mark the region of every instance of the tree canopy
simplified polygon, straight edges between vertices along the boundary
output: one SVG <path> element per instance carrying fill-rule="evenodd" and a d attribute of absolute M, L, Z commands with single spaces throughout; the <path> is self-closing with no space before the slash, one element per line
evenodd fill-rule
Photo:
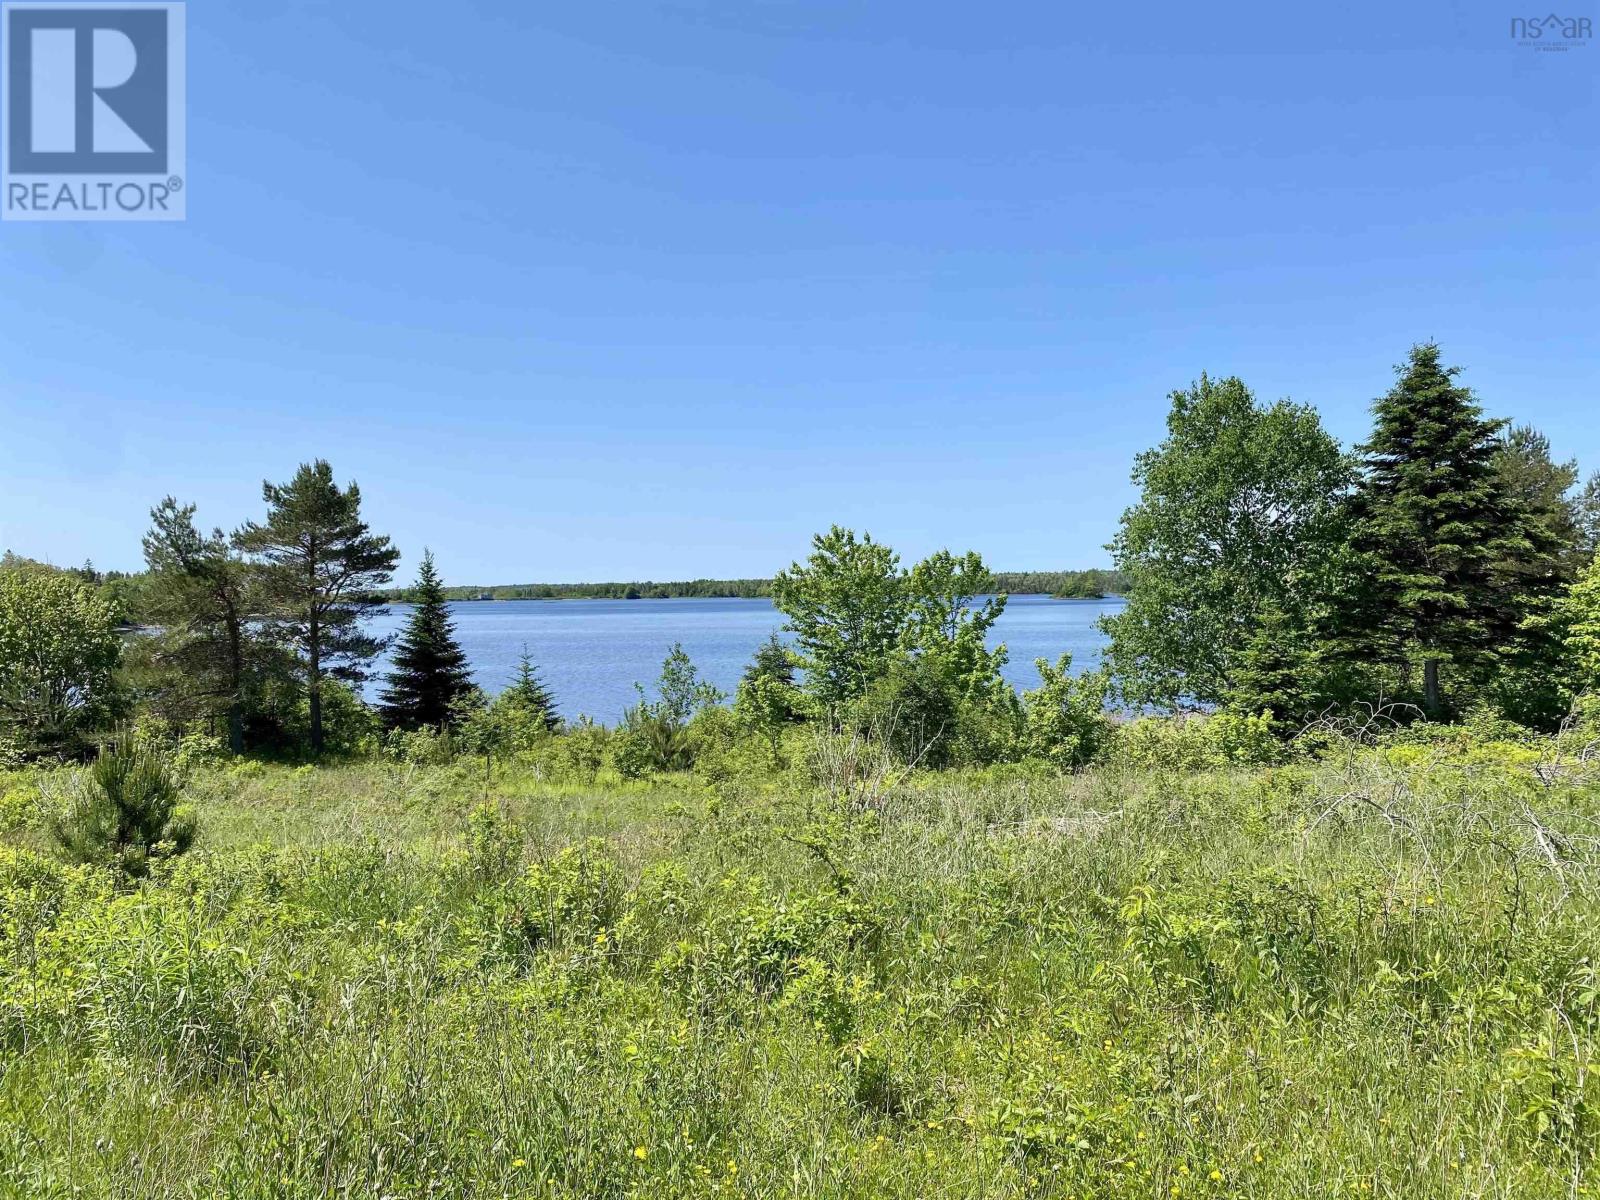
<path fill-rule="evenodd" d="M 96 728 L 116 714 L 113 673 L 119 661 L 120 640 L 112 607 L 88 585 L 67 573 L 13 567 L 0 569 L 0 737 L 7 733 L 24 754 L 74 754 Z"/>
<path fill-rule="evenodd" d="M 1309 620 L 1336 561 L 1342 540 L 1341 503 L 1354 477 L 1351 463 L 1311 408 L 1284 400 L 1262 406 L 1239 378 L 1202 378 L 1190 388 L 1172 393 L 1166 440 L 1136 458 L 1132 479 L 1142 489 L 1139 503 L 1125 513 L 1111 547 L 1117 566 L 1130 580 L 1127 609 L 1103 622 L 1111 641 L 1107 654 L 1125 698 L 1133 704 L 1177 707 L 1186 703 L 1215 704 L 1225 699 L 1241 658 L 1269 604 L 1298 622 Z"/>
<path fill-rule="evenodd" d="M 383 650 L 383 642 L 365 631 L 362 619 L 384 603 L 374 592 L 388 583 L 400 555 L 386 536 L 374 535 L 360 515 L 360 490 L 354 482 L 340 489 L 325 459 L 302 465 L 288 484 L 263 483 L 263 496 L 270 509 L 265 523 L 248 523 L 237 535 L 238 546 L 260 558 L 265 614 L 297 653 L 309 708 L 310 749 L 314 755 L 323 750 L 322 679 L 325 674 L 344 681 L 360 682 L 369 663 Z"/>

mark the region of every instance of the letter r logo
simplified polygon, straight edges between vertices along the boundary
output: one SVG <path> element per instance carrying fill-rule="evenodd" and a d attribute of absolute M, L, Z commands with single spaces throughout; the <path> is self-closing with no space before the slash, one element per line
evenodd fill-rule
<path fill-rule="evenodd" d="M 165 174 L 168 166 L 168 12 L 164 7 L 6 6 L 4 31 L 7 86 L 9 171 L 13 174 Z"/>

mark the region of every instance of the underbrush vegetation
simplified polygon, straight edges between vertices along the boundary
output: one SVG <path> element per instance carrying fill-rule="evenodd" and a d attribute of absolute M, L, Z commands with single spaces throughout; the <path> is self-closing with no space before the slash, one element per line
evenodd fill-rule
<path fill-rule="evenodd" d="M 61 769 L 0 775 L 0 1194 L 22 1197 L 584 1196 L 1566 1197 L 1595 1195 L 1600 1095 L 1592 1064 L 1600 1015 L 1600 907 L 1595 897 L 1600 780 L 1578 742 L 1459 728 L 1295 757 L 1247 717 L 1116 729 L 1097 767 L 1068 775 L 1037 763 L 941 773 L 908 769 L 856 738 L 783 743 L 773 756 L 704 752 L 694 772 L 625 779 L 600 750 L 567 753 L 560 738 L 492 764 L 404 755 L 316 768 L 201 759 L 185 775 L 199 834 L 187 854 L 150 855 L 147 876 L 62 859 L 50 838 Z"/>

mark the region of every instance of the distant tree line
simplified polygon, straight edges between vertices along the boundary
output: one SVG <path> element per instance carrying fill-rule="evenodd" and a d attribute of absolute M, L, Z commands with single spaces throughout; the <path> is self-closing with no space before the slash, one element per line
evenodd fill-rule
<path fill-rule="evenodd" d="M 773 579 L 694 580 L 670 582 L 643 581 L 608 583 L 530 584 L 445 587 L 444 597 L 451 601 L 492 600 L 723 598 L 770 598 L 773 594 Z M 994 572 L 994 587 L 1008 594 L 1043 594 L 1066 598 L 1101 598 L 1122 593 L 1128 577 L 1113 568 L 1069 571 Z M 413 587 L 388 590 L 385 596 L 401 602 L 413 602 L 417 593 Z"/>

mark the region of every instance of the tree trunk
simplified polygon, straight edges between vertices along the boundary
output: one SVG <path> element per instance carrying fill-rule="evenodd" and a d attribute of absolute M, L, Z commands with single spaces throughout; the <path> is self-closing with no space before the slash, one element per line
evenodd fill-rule
<path fill-rule="evenodd" d="M 241 623 L 238 614 L 230 603 L 227 610 L 231 681 L 231 693 L 227 716 L 230 753 L 236 755 L 243 754 L 242 700 L 243 678 L 243 656 Z"/>
<path fill-rule="evenodd" d="M 313 756 L 320 757 L 324 744 L 320 687 L 320 632 L 314 618 L 309 626 L 308 649 L 309 668 L 308 673 L 308 697 L 311 747 Z"/>
<path fill-rule="evenodd" d="M 1439 720 L 1443 714 L 1443 707 L 1439 676 L 1439 660 L 1435 658 L 1424 659 L 1424 708 L 1430 720 Z"/>

